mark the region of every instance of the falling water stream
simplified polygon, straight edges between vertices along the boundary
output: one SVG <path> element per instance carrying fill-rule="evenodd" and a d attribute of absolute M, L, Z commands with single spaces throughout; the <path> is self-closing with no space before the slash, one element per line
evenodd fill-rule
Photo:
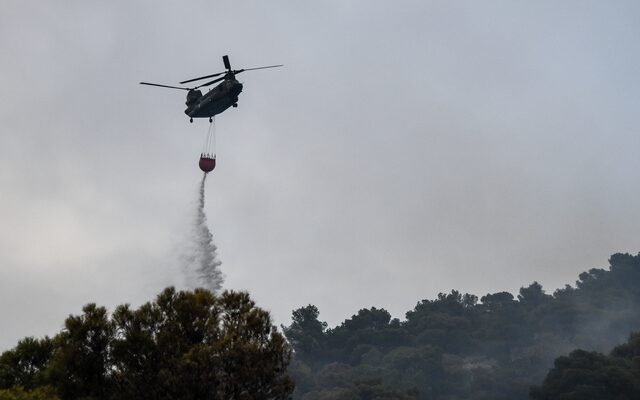
<path fill-rule="evenodd" d="M 187 285 L 191 287 L 203 287 L 215 292 L 221 289 L 224 278 L 220 268 L 221 262 L 217 257 L 217 247 L 213 241 L 213 236 L 207 224 L 207 219 L 204 208 L 205 204 L 205 184 L 207 175 L 205 172 L 200 183 L 195 218 L 192 226 L 189 249 L 185 257 L 185 271 L 187 278 Z"/>

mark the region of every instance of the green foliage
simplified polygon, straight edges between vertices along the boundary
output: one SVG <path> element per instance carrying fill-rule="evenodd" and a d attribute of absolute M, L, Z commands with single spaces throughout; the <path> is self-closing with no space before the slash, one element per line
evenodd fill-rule
<path fill-rule="evenodd" d="M 54 388 L 50 386 L 44 386 L 36 388 L 32 390 L 26 390 L 21 386 L 15 386 L 8 389 L 0 389 L 0 400 L 57 400 L 61 399 L 57 395 Z"/>
<path fill-rule="evenodd" d="M 576 400 L 588 400 L 592 399 L 609 400 L 630 400 L 640 398 L 640 336 L 640 332 L 631 335 L 627 343 L 617 347 L 607 356 L 600 353 L 581 350 L 575 350 L 568 355 L 560 357 L 555 360 L 554 367 L 549 372 L 542 385 L 531 389 L 531 398 L 535 400 L 569 399 Z"/>
<path fill-rule="evenodd" d="M 306 362 L 310 363 L 322 353 L 324 346 L 324 338 L 323 334 L 327 326 L 327 322 L 322 322 L 318 320 L 319 313 L 318 308 L 312 305 L 307 306 L 293 311 L 292 316 L 292 324 L 288 327 L 283 327 L 286 336 L 291 344 L 296 348 L 297 354 L 297 358 Z"/>
<path fill-rule="evenodd" d="M 159 294 L 154 302 L 149 302 L 134 310 L 128 305 L 119 306 L 110 317 L 105 308 L 90 304 L 84 307 L 82 315 L 67 318 L 64 329 L 52 340 L 25 339 L 15 348 L 0 356 L 0 388 L 4 389 L 8 398 L 31 399 L 30 394 L 39 395 L 44 385 L 51 385 L 46 394 L 57 394 L 63 399 L 113 399 L 146 398 L 203 399 L 287 399 L 293 390 L 293 383 L 286 372 L 291 352 L 288 344 L 273 324 L 268 313 L 256 306 L 247 293 L 225 292 L 218 297 L 208 291 L 200 289 L 190 292 L 168 288 Z M 25 392 L 21 386 L 38 389 L 32 392 Z"/>
<path fill-rule="evenodd" d="M 49 338 L 37 339 L 28 337 L 19 341 L 14 349 L 4 352 L 0 357 L 0 388 L 10 388 L 15 386 L 28 389 L 32 389 L 43 384 L 45 380 L 45 369 L 51 359 L 54 349 L 53 341 Z"/>
<path fill-rule="evenodd" d="M 640 328 L 640 255 L 616 254 L 610 258 L 610 269 L 592 269 L 580 275 L 575 287 L 567 286 L 549 296 L 537 281 L 520 289 L 516 298 L 509 292 L 491 293 L 481 297 L 456 291 L 441 293 L 433 300 L 423 300 L 407 313 L 404 321 L 394 320 L 386 310 L 377 308 L 363 309 L 331 330 L 320 320 L 318 309 L 312 305 L 293 311 L 292 324 L 283 330 L 295 350 L 290 372 L 297 384 L 293 399 L 362 399 L 403 398 L 452 400 L 457 399 L 527 399 L 532 385 L 542 382 L 556 357 L 578 348 L 585 348 L 555 362 L 558 373 L 551 374 L 544 381 L 561 388 L 572 386 L 562 380 L 568 376 L 576 380 L 576 393 L 601 393 L 588 385 L 600 385 L 601 390 L 619 393 L 620 399 L 640 397 L 625 397 L 620 393 L 634 385 L 633 373 L 623 365 L 640 368 L 640 336 L 633 336 L 627 344 L 616 348 L 612 354 L 613 360 L 592 351 L 607 351 L 620 342 L 632 331 Z M 602 366 L 607 372 L 593 381 L 593 370 L 577 368 L 580 363 Z M 535 397 L 576 399 L 585 397 Z"/>
<path fill-rule="evenodd" d="M 542 287 L 539 283 L 534 281 L 529 287 L 520 289 L 518 297 L 518 301 L 524 306 L 526 306 L 529 308 L 533 308 L 538 307 L 549 302 L 552 298 L 552 296 L 545 294 L 545 293 Z"/>
<path fill-rule="evenodd" d="M 84 314 L 80 316 L 69 316 L 65 322 L 65 328 L 56 338 L 56 350 L 48 366 L 49 380 L 55 383 L 61 398 L 106 398 L 111 391 L 111 383 L 108 374 L 110 368 L 109 355 L 109 344 L 113 336 L 113 326 L 109 320 L 105 307 L 98 307 L 94 304 L 89 304 L 83 307 Z"/>

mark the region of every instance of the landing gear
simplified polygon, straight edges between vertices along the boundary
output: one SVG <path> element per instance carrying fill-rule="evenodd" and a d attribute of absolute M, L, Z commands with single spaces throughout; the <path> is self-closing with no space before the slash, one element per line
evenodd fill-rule
<path fill-rule="evenodd" d="M 213 120 L 212 117 L 209 117 L 209 121 L 211 124 Z"/>
<path fill-rule="evenodd" d="M 193 123 L 193 118 L 190 118 L 190 123 Z"/>
<path fill-rule="evenodd" d="M 236 104 L 235 102 L 232 106 L 235 108 L 239 107 L 238 106 L 237 102 Z"/>

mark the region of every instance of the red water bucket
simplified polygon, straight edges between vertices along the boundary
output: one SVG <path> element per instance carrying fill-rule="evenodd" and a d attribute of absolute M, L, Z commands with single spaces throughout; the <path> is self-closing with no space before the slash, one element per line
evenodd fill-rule
<path fill-rule="evenodd" d="M 214 170 L 216 164 L 216 160 L 215 158 L 211 158 L 204 155 L 200 157 L 199 163 L 199 167 L 203 172 L 208 173 Z"/>

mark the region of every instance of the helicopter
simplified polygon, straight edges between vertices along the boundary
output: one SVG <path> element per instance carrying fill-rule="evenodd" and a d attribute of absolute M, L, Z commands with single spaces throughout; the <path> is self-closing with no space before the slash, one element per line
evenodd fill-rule
<path fill-rule="evenodd" d="M 238 96 L 242 92 L 243 84 L 236 80 L 235 75 L 246 71 L 280 67 L 284 65 L 274 65 L 261 67 L 233 70 L 231 68 L 228 55 L 223 55 L 223 61 L 226 71 L 187 80 L 180 82 L 180 84 L 184 84 L 215 77 L 222 75 L 223 76 L 191 88 L 166 85 L 144 82 L 139 83 L 145 85 L 184 90 L 188 91 L 186 99 L 186 104 L 187 108 L 184 112 L 190 117 L 191 124 L 194 118 L 208 118 L 211 123 L 213 116 L 222 113 L 230 107 L 237 107 Z M 203 95 L 199 88 L 208 86 L 221 81 L 223 81 Z"/>

